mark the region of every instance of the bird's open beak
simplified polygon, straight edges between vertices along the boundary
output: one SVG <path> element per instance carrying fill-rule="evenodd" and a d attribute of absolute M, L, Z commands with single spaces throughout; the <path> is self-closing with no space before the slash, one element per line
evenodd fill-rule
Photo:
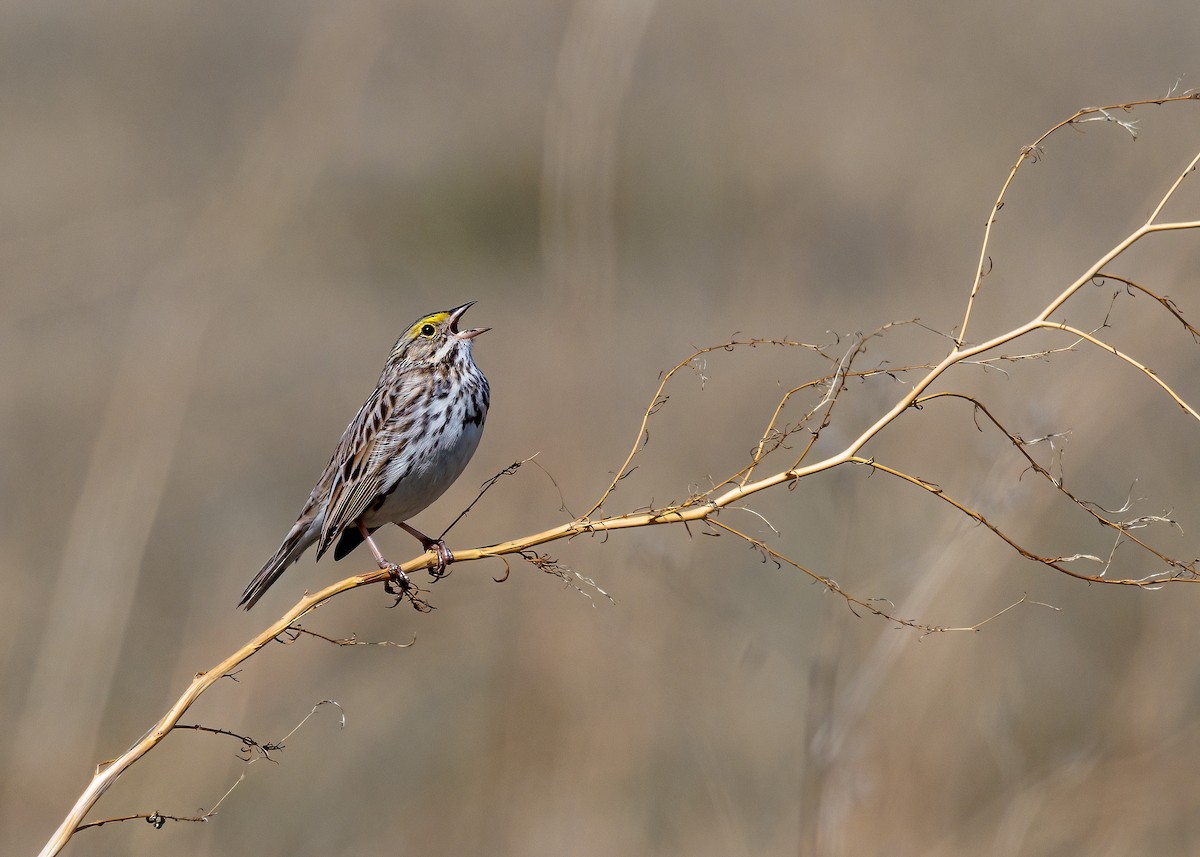
<path fill-rule="evenodd" d="M 450 321 L 450 331 L 460 339 L 470 340 L 479 335 L 491 329 L 487 328 L 468 329 L 460 331 L 458 328 L 459 321 L 463 315 L 476 301 L 471 301 L 449 311 Z"/>

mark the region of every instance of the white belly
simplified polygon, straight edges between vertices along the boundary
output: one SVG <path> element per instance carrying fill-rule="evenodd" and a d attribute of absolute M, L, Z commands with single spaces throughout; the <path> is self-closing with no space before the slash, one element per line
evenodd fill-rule
<path fill-rule="evenodd" d="M 440 497 L 461 474 L 478 446 L 483 430 L 482 419 L 476 422 L 466 422 L 465 407 L 455 407 L 447 414 L 431 451 L 421 454 L 414 449 L 404 449 L 385 465 L 383 483 L 386 494 L 381 503 L 368 508 L 360 519 L 369 528 L 406 521 L 427 507 Z"/>

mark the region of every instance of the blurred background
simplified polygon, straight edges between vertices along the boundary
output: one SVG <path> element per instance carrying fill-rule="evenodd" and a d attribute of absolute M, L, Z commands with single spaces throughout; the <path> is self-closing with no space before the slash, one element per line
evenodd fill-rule
<path fill-rule="evenodd" d="M 5 3 L 0 9 L 0 485 L 0 683 L 0 851 L 34 854 L 79 795 L 97 762 L 118 755 L 161 715 L 197 672 L 212 667 L 310 589 L 373 566 L 365 550 L 338 564 L 304 558 L 249 615 L 233 609 L 244 586 L 281 540 L 399 333 L 419 315 L 474 299 L 478 359 L 494 397 L 483 443 L 460 483 L 413 523 L 439 533 L 496 471 L 537 452 L 537 463 L 500 482 L 448 537 L 451 547 L 474 547 L 546 529 L 588 509 L 625 456 L 661 372 L 699 347 L 741 336 L 790 337 L 842 352 L 855 334 L 895 320 L 921 319 L 872 342 L 863 365 L 938 361 L 962 315 L 989 210 L 1020 148 L 1077 109 L 1199 87 L 1197 3 L 831 3 L 599 1 L 342 3 Z M 836 471 L 757 498 L 722 519 L 900 616 L 940 626 L 972 626 L 1023 598 L 979 633 L 921 634 L 863 616 L 795 570 L 766 564 L 742 542 L 660 527 L 544 548 L 615 599 L 515 564 L 504 584 L 502 562 L 463 565 L 431 589 L 432 614 L 397 608 L 376 588 L 347 593 L 305 620 L 314 631 L 415 646 L 339 648 L 311 639 L 269 648 L 203 698 L 182 720 L 276 741 L 322 699 L 337 700 L 347 721 L 324 705 L 270 762 L 256 762 L 210 824 L 117 824 L 79 834 L 65 853 L 164 854 L 1184 854 L 1200 850 L 1197 646 L 1200 590 L 1184 584 L 1155 592 L 1083 585 L 1028 562 L 934 498 L 864 471 Z M 1199 556 L 1198 425 L 1129 367 L 1083 349 L 1046 360 L 952 372 L 941 387 L 976 392 L 1023 438 L 1069 433 L 1035 448 L 1082 495 L 1111 509 L 1175 517 L 1181 527 L 1144 531 L 1180 560 Z M 990 274 L 968 338 L 979 341 L 1031 316 L 1140 222 L 1200 145 L 1200 104 L 1139 109 L 1139 140 L 1112 124 L 1064 130 L 1019 177 L 998 220 Z M 702 373 L 681 373 L 636 471 L 606 505 L 612 513 L 680 498 L 738 469 L 784 390 L 827 371 L 811 352 L 762 350 L 710 355 Z M 1010 443 L 951 401 L 907 414 L 866 452 L 941 485 L 1037 551 L 1110 555 L 1112 539 L 1025 469 Z M 245 770 L 234 739 L 178 731 L 108 792 L 91 817 L 209 809 Z M 1092 287 L 1060 316 L 1111 338 L 1197 402 L 1196 344 L 1160 306 Z M 1161 235 L 1114 266 L 1200 316 L 1200 234 Z M 905 375 L 852 384 L 817 452 L 840 449 L 904 392 Z M 1112 573 L 1135 578 L 1161 569 L 1125 545 Z M 380 543 L 395 560 L 415 555 L 412 539 L 391 527 Z M 1168 216 L 1200 217 L 1200 194 L 1187 187 Z M 1070 344 L 1043 336 L 1009 354 Z"/>

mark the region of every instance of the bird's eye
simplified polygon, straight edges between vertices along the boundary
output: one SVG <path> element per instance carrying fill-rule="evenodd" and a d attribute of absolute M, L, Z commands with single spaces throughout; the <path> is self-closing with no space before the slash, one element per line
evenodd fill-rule
<path fill-rule="evenodd" d="M 435 332 L 435 327 L 431 324 L 427 323 L 422 326 L 420 330 L 420 335 L 428 337 L 433 336 Z"/>

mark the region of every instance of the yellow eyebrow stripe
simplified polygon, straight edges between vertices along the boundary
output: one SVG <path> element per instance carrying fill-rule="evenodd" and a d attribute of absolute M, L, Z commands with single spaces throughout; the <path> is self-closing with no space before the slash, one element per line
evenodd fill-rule
<path fill-rule="evenodd" d="M 439 312 L 424 317 L 418 321 L 409 329 L 409 336 L 415 336 L 423 325 L 432 323 L 435 327 L 439 326 L 449 318 L 449 314 L 445 312 Z"/>

